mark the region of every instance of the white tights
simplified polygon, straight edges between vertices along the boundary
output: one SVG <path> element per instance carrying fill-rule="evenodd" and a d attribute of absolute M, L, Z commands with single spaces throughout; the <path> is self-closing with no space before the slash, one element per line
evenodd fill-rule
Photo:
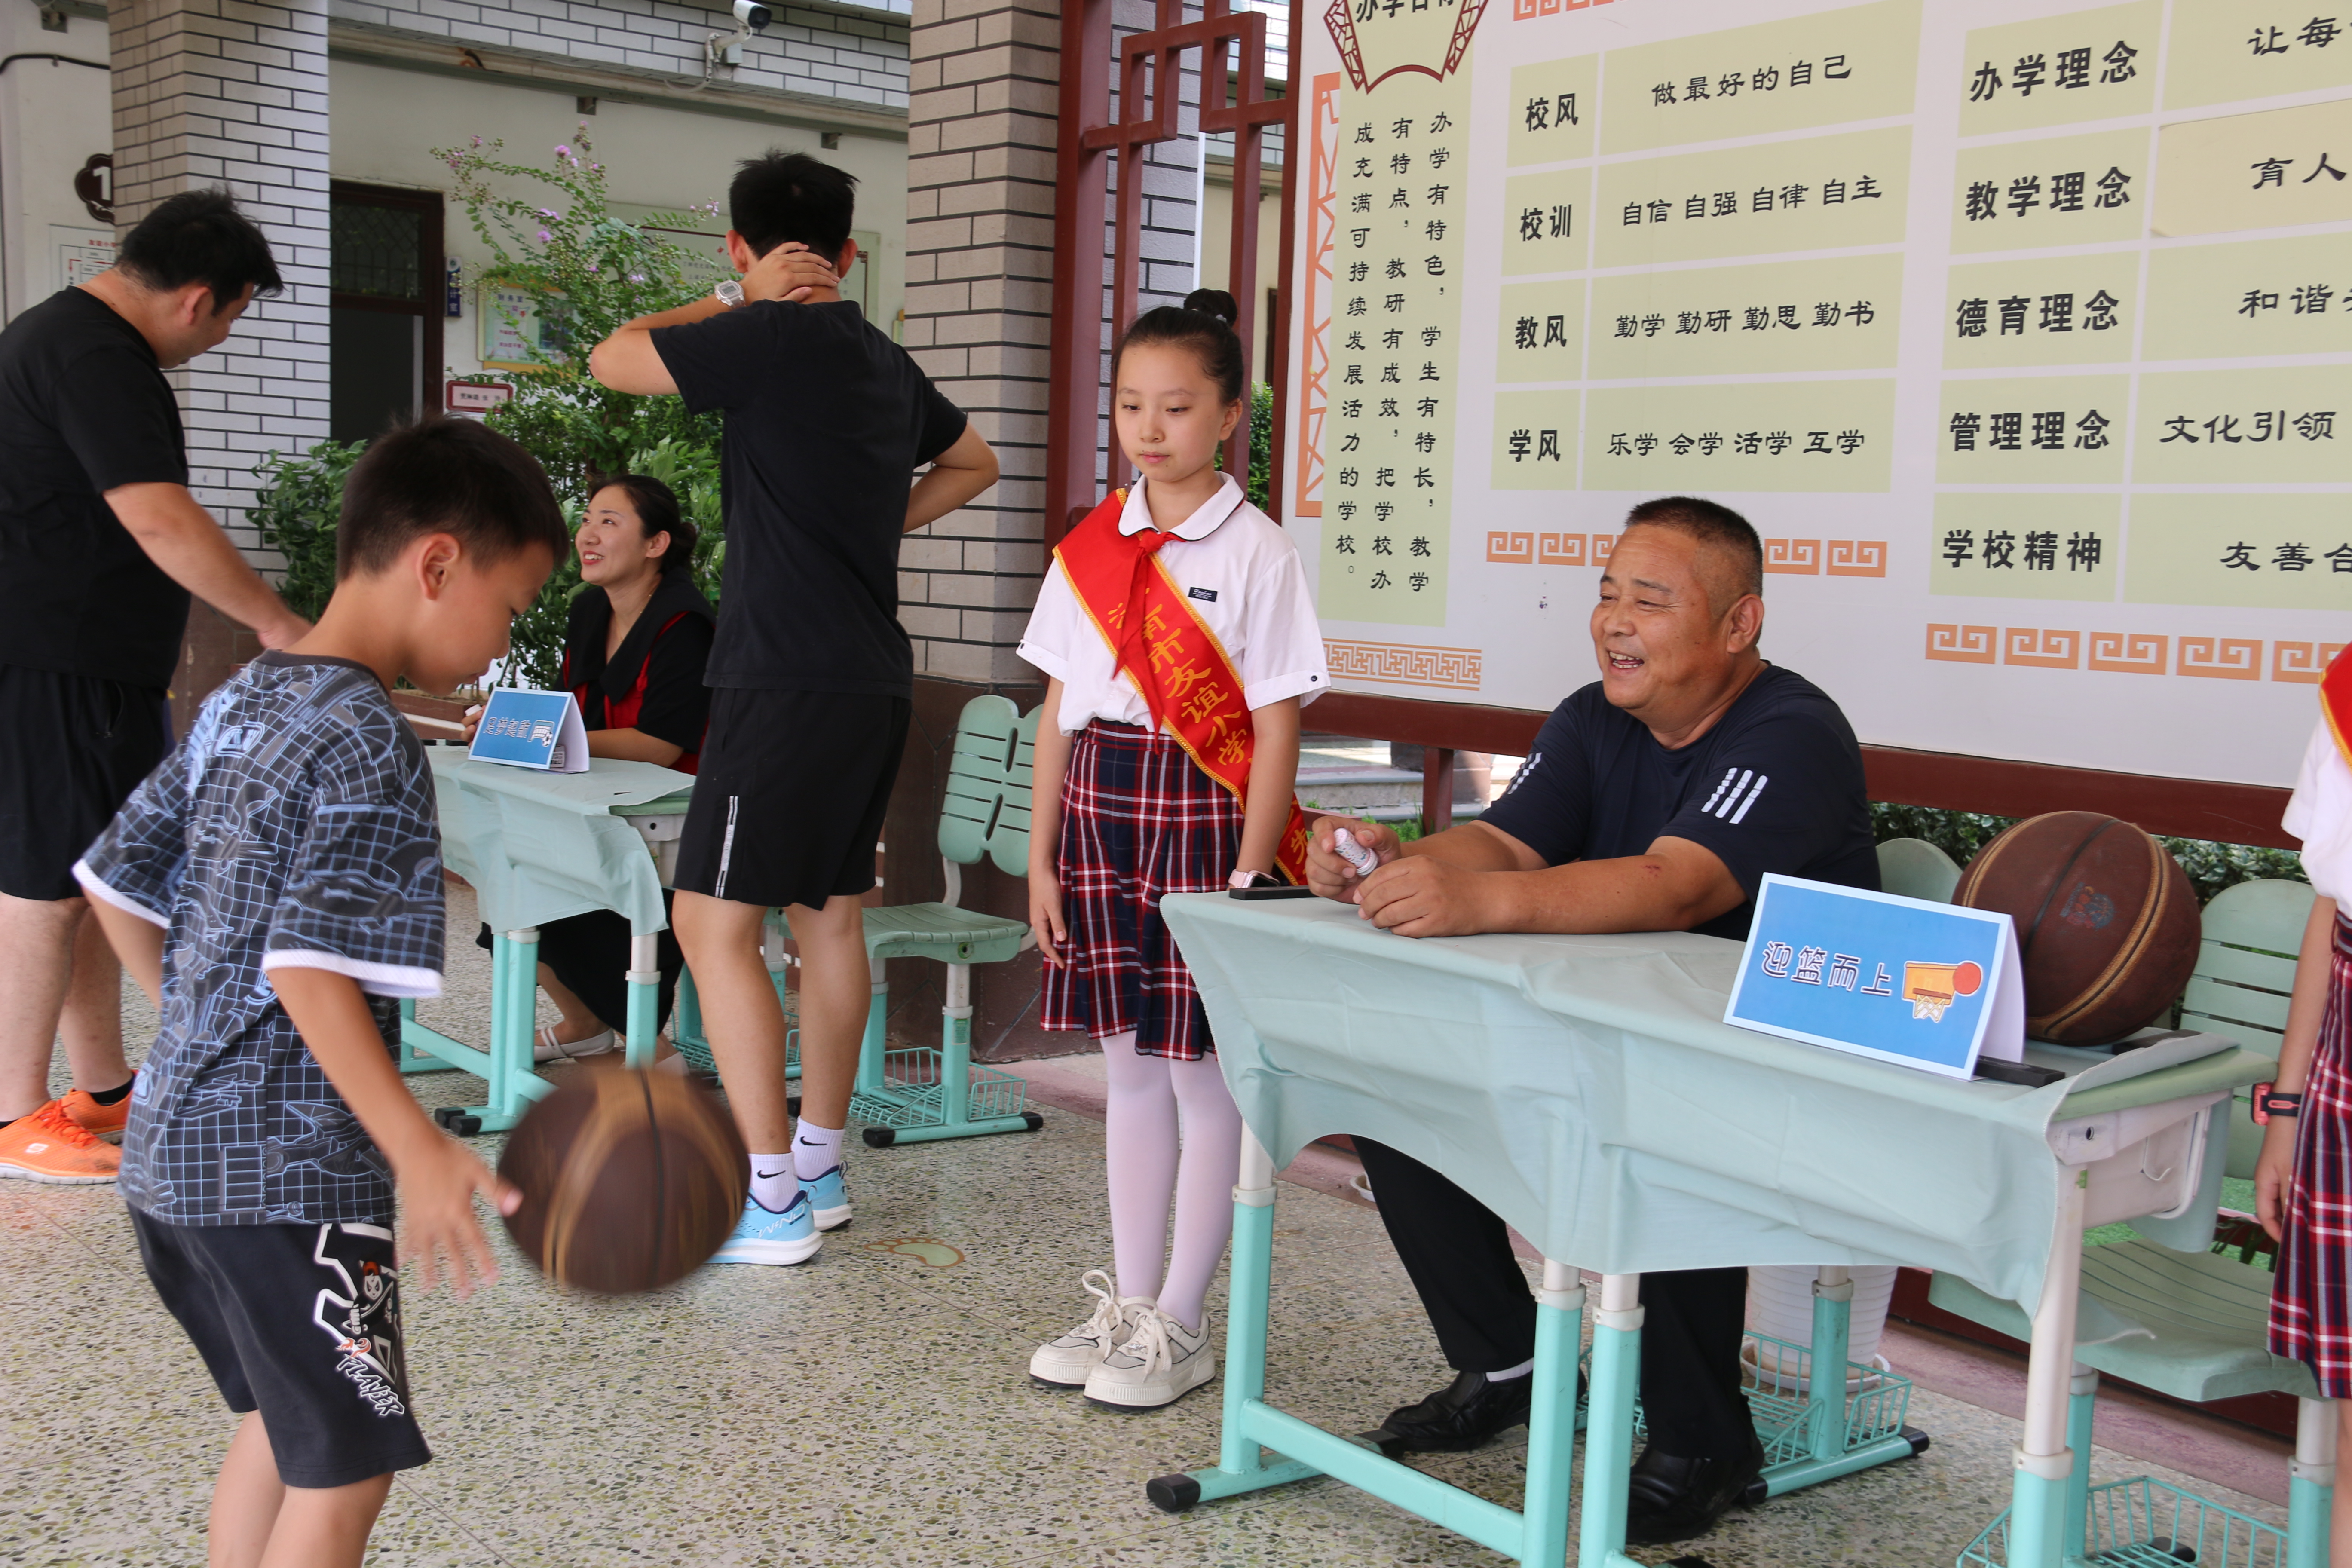
<path fill-rule="evenodd" d="M 1139 1054 L 1131 1032 L 1102 1038 L 1108 1081 L 1107 1131 L 1108 1183 L 1118 1295 L 1156 1300 L 1160 1310 L 1192 1330 L 1201 1327 L 1204 1296 L 1229 1239 L 1243 1123 L 1213 1056 L 1188 1062 Z M 1175 1237 L 1170 1248 L 1168 1218 L 1173 1195 Z"/>

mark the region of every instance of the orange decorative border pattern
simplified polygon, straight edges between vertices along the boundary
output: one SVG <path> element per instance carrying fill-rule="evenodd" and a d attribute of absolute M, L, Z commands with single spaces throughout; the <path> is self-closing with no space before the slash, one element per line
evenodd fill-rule
<path fill-rule="evenodd" d="M 1482 683 L 1483 656 L 1479 649 L 1325 639 L 1328 668 L 1332 678 L 1475 691 Z"/>
<path fill-rule="evenodd" d="M 2000 627 L 1948 623 L 1927 624 L 1925 658 L 1936 661 L 2251 681 L 2264 679 L 2265 650 L 2263 639 L 2254 638 L 2026 627 Z M 2280 641 L 2269 645 L 2269 680 L 2315 685 L 2345 643 Z"/>

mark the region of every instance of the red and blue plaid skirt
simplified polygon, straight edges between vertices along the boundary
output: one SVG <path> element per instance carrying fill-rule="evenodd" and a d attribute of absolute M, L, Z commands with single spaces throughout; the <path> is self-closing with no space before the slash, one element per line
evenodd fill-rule
<path fill-rule="evenodd" d="M 1057 866 L 1067 938 L 1064 965 L 1045 967 L 1041 1026 L 1047 1030 L 1085 1030 L 1093 1039 L 1134 1031 L 1139 1054 L 1196 1061 L 1214 1049 L 1195 984 L 1159 911 L 1163 893 L 1220 890 L 1237 865 L 1243 814 L 1234 795 L 1196 767 L 1178 742 L 1164 732 L 1096 720 L 1076 738 L 1064 784 Z"/>
<path fill-rule="evenodd" d="M 2270 1316 L 2269 1346 L 2273 1353 L 2311 1364 L 2324 1398 L 2352 1398 L 2352 923 L 2340 915 L 2335 928 L 2328 996 L 2299 1117 L 2293 1173 L 2284 1203 L 2284 1229 Z"/>

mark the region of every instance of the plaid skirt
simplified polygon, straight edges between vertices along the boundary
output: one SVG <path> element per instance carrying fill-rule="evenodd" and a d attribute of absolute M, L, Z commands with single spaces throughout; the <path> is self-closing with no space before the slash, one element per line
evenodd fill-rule
<path fill-rule="evenodd" d="M 2311 1364 L 2324 1398 L 2352 1398 L 2352 923 L 2340 915 L 2335 927 L 2329 992 L 2299 1116 L 2293 1173 L 2284 1202 L 2284 1228 L 2270 1315 L 2269 1347 L 2275 1354 Z"/>
<path fill-rule="evenodd" d="M 1232 794 L 1198 769 L 1177 742 L 1164 732 L 1096 720 L 1076 738 L 1065 779 L 1057 865 L 1067 938 L 1064 965 L 1045 967 L 1041 1025 L 1045 1030 L 1086 1031 L 1093 1039 L 1134 1031 L 1139 1054 L 1196 1061 L 1214 1049 L 1195 984 L 1159 911 L 1162 893 L 1221 890 L 1237 864 L 1242 826 L 1241 807 Z"/>

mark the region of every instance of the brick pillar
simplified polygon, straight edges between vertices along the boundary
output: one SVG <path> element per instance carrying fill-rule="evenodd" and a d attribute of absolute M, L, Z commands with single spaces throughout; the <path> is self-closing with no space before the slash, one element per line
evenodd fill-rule
<path fill-rule="evenodd" d="M 329 144 L 326 0 L 112 0 L 110 11 L 117 221 L 126 230 L 163 197 L 190 189 L 225 184 L 268 237 L 288 288 L 278 298 L 255 302 L 224 345 L 171 374 L 186 427 L 193 490 L 258 563 L 266 564 L 246 516 L 255 488 L 250 468 L 265 451 L 303 451 L 328 434 Z"/>
<path fill-rule="evenodd" d="M 1053 216 L 1058 10 L 1053 0 L 918 0 L 909 38 L 910 68 L 906 344 L 944 393 L 968 411 L 996 449 L 1004 477 L 980 502 L 908 539 L 901 552 L 902 619 L 915 640 L 918 672 L 958 681 L 1031 683 L 1035 674 L 1013 654 L 1043 570 L 1041 516 Z"/>

